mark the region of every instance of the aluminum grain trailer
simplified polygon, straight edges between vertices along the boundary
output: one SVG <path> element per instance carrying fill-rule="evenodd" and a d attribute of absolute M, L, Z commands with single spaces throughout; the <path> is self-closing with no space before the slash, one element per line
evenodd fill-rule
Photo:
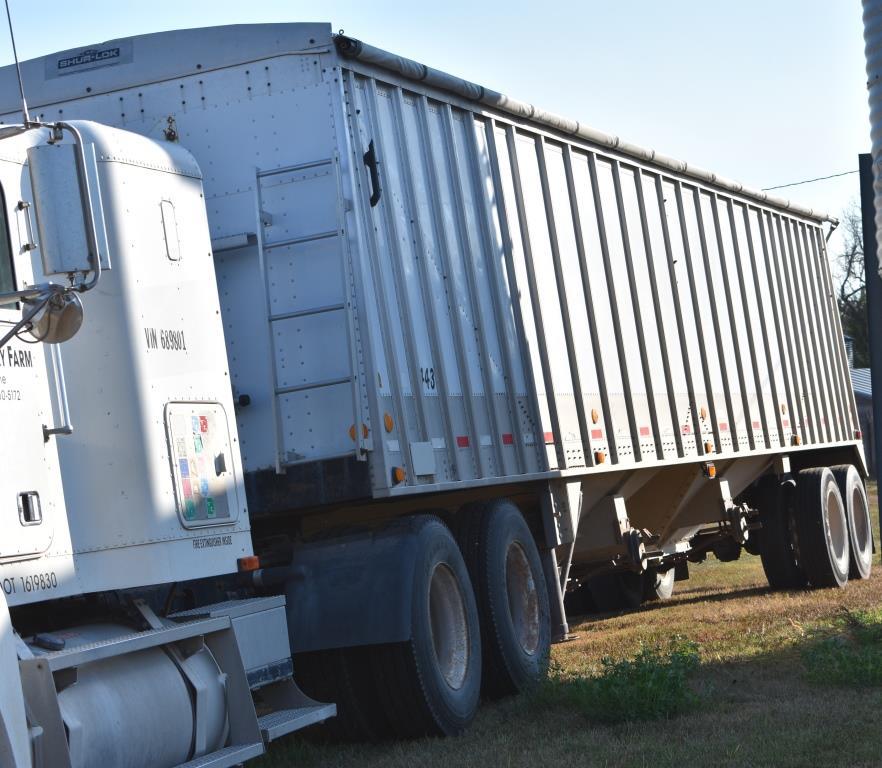
<path fill-rule="evenodd" d="M 869 574 L 871 548 L 861 444 L 825 247 L 827 217 L 342 35 L 321 23 L 197 29 L 126 38 L 48 56 L 23 65 L 28 96 L 43 118 L 84 116 L 186 146 L 202 167 L 249 511 L 260 566 L 240 577 L 257 593 L 285 592 L 298 679 L 308 692 L 339 704 L 338 730 L 354 738 L 460 732 L 472 718 L 479 696 L 518 691 L 544 673 L 550 640 L 566 637 L 565 594 L 608 610 L 670 595 L 674 578 L 711 552 L 723 560 L 758 552 L 773 588 L 838 585 Z"/>

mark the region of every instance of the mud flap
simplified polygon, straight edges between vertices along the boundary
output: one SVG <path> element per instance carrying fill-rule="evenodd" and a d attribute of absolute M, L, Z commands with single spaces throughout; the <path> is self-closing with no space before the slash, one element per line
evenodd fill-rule
<path fill-rule="evenodd" d="M 410 520 L 404 519 L 377 531 L 363 532 L 304 545 L 295 550 L 291 578 L 287 581 L 286 598 L 291 649 L 294 654 L 320 650 L 408 641 L 411 635 L 411 606 L 416 550 L 416 541 Z"/>

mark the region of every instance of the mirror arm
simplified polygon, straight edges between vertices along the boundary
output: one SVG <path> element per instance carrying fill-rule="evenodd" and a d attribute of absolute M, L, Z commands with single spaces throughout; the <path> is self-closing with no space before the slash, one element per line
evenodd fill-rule
<path fill-rule="evenodd" d="M 75 289 L 81 292 L 89 291 L 96 285 L 101 275 L 101 267 L 97 234 L 89 180 L 87 175 L 84 142 L 78 129 L 70 123 L 59 122 L 51 126 L 55 136 L 60 137 L 60 131 L 67 130 L 73 135 L 77 149 L 77 173 L 80 186 L 85 226 L 89 244 L 91 267 L 91 278 L 78 285 Z"/>
<path fill-rule="evenodd" d="M 10 331 L 0 338 L 0 349 L 22 330 L 28 326 L 32 320 L 49 301 L 55 292 L 54 290 L 43 290 L 38 293 L 33 304 L 28 306 L 28 309 L 23 313 L 22 318 L 13 325 Z M 30 293 L 32 291 L 22 291 L 18 294 Z M 49 288 L 49 286 L 44 286 L 44 288 Z"/>

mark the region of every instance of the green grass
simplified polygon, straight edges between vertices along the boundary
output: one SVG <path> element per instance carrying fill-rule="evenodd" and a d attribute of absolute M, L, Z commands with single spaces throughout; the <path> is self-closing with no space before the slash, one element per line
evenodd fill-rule
<path fill-rule="evenodd" d="M 806 676 L 810 682 L 820 685 L 856 686 L 861 687 L 882 686 L 882 609 L 847 612 L 844 617 L 835 623 L 838 631 L 822 637 L 806 646 L 802 653 Z"/>
<path fill-rule="evenodd" d="M 536 698 L 548 705 L 571 708 L 597 723 L 617 723 L 653 720 L 677 716 L 696 708 L 699 698 L 689 678 L 699 665 L 699 656 L 696 644 L 676 637 L 666 650 L 660 647 L 641 646 L 633 658 L 615 659 L 608 657 L 601 659 L 601 672 L 595 676 L 573 675 L 560 666 L 553 666 L 545 685 L 541 688 Z"/>

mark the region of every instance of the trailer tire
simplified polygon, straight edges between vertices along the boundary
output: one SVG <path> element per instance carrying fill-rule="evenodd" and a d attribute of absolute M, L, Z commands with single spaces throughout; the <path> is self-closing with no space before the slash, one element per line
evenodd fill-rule
<path fill-rule="evenodd" d="M 487 504 L 470 506 L 461 511 L 457 533 L 457 537 L 475 589 L 481 625 L 483 673 L 482 692 L 488 698 L 497 698 L 518 693 L 534 685 L 545 677 L 550 657 L 551 629 L 549 598 L 540 556 L 530 529 L 518 508 L 508 500 L 496 500 Z"/>
<path fill-rule="evenodd" d="M 414 575 L 413 599 L 411 608 L 412 636 L 409 641 L 372 647 L 371 665 L 378 702 L 385 715 L 392 737 L 455 736 L 463 732 L 473 720 L 480 700 L 482 670 L 481 643 L 478 611 L 468 571 L 456 541 L 450 531 L 438 518 L 423 515 L 416 532 L 418 545 Z"/>
<path fill-rule="evenodd" d="M 834 476 L 829 468 L 820 467 L 800 470 L 797 482 L 797 512 L 795 518 L 799 549 L 802 565 L 810 584 L 814 588 L 837 586 L 841 588 L 847 583 L 850 563 L 848 529 L 844 504 Z"/>
<path fill-rule="evenodd" d="M 564 598 L 565 611 L 568 618 L 581 616 L 598 613 L 599 609 L 595 603 L 587 583 L 581 583 L 580 585 L 565 593 Z"/>
<path fill-rule="evenodd" d="M 873 548 L 872 531 L 869 513 L 869 504 L 864 484 L 856 468 L 852 464 L 830 467 L 835 479 L 845 506 L 850 546 L 850 563 L 849 574 L 850 578 L 868 579 L 871 573 Z"/>
<path fill-rule="evenodd" d="M 656 568 L 648 568 L 643 577 L 644 595 L 644 600 L 649 601 L 665 601 L 671 598 L 674 590 L 675 574 L 675 568 L 672 566 L 664 570 Z"/>
<path fill-rule="evenodd" d="M 591 577 L 587 584 L 594 602 L 601 613 L 608 613 L 632 610 L 638 609 L 643 600 L 644 593 L 643 574 L 632 571 L 612 571 Z"/>
<path fill-rule="evenodd" d="M 767 580 L 772 590 L 791 590 L 804 588 L 808 581 L 800 563 L 796 541 L 795 522 L 795 492 L 791 485 L 782 485 L 775 480 L 763 484 L 759 489 L 756 499 L 761 527 L 756 533 L 758 541 L 758 551 Z"/>

